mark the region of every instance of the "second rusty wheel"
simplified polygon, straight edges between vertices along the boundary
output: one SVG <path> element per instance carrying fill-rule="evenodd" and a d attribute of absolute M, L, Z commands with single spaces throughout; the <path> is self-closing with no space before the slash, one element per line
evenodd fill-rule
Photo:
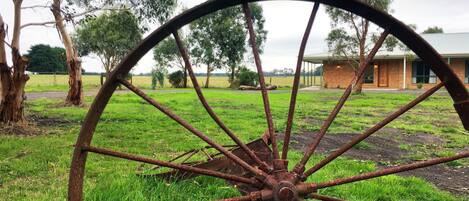
<path fill-rule="evenodd" d="M 401 22 L 389 15 L 373 8 L 357 0 L 306 0 L 315 3 L 300 47 L 290 103 L 282 152 L 280 153 L 276 139 L 268 94 L 266 89 L 262 66 L 256 44 L 256 36 L 253 28 L 249 3 L 255 0 L 212 0 L 195 7 L 174 18 L 153 32 L 130 53 L 112 73 L 96 97 L 86 117 L 77 140 L 71 166 L 68 193 L 68 200 L 73 201 L 83 200 L 83 187 L 86 159 L 89 152 L 172 168 L 172 169 L 220 178 L 234 182 L 242 183 L 254 189 L 242 197 L 225 199 L 234 201 L 251 200 L 276 201 L 289 201 L 300 200 L 308 197 L 321 200 L 341 200 L 318 194 L 316 190 L 411 170 L 469 157 L 469 151 L 459 153 L 453 156 L 434 159 L 385 169 L 321 183 L 307 183 L 306 179 L 351 148 L 391 122 L 430 96 L 441 88 L 445 87 L 453 99 L 455 108 L 459 115 L 465 128 L 469 130 L 469 94 L 462 83 L 434 49 L 416 33 Z M 272 161 L 263 160 L 247 145 L 242 142 L 223 122 L 212 109 L 206 100 L 198 84 L 186 49 L 178 34 L 178 29 L 203 16 L 233 6 L 241 6 L 244 14 L 252 50 L 259 77 L 267 126 L 267 132 L 271 143 Z M 347 88 L 335 107 L 324 122 L 316 138 L 305 153 L 302 159 L 290 171 L 287 167 L 288 161 L 287 156 L 292 128 L 301 71 L 301 64 L 304 54 L 304 50 L 320 4 L 324 4 L 346 10 L 369 20 L 373 22 L 384 30 L 369 55 L 364 65 L 360 66 L 360 71 Z M 390 34 L 396 37 L 406 45 L 424 61 L 430 65 L 432 69 L 442 82 L 424 93 L 383 120 L 367 129 L 347 143 L 307 170 L 306 165 L 337 115 L 351 94 L 352 88 L 363 74 L 366 66 L 371 62 L 386 38 Z M 178 164 L 97 147 L 91 145 L 93 134 L 105 107 L 119 84 L 123 85 L 170 118 L 207 143 L 249 174 L 236 175 L 207 168 L 182 164 Z M 244 153 L 247 157 L 242 157 L 219 144 L 164 106 L 127 81 L 123 78 L 149 50 L 170 35 L 174 37 L 199 99 L 207 112 L 217 124 L 236 144 Z"/>

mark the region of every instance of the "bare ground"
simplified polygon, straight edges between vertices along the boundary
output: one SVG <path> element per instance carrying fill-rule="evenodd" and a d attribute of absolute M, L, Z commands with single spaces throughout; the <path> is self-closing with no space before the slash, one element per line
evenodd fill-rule
<path fill-rule="evenodd" d="M 414 161 L 409 156 L 413 153 L 412 149 L 402 149 L 400 145 L 420 146 L 425 145 L 429 145 L 433 147 L 439 147 L 443 146 L 444 141 L 436 136 L 430 134 L 420 133 L 411 135 L 405 134 L 398 129 L 384 129 L 365 140 L 366 143 L 360 146 L 356 146 L 345 153 L 345 156 L 361 160 L 369 160 L 377 162 L 378 166 L 383 168 L 389 166 L 409 163 Z M 432 183 L 440 189 L 448 191 L 458 195 L 469 195 L 469 166 L 455 168 L 444 164 L 415 170 L 409 172 L 401 173 L 402 176 L 414 176 L 422 178 Z M 317 152 L 325 154 L 330 153 L 353 138 L 358 134 L 345 133 L 341 134 L 326 134 L 317 148 Z M 305 151 L 307 146 L 313 141 L 316 133 L 306 132 L 292 135 L 292 139 L 291 147 L 296 150 Z M 283 134 L 278 134 L 278 139 L 283 139 Z"/>
<path fill-rule="evenodd" d="M 27 136 L 36 136 L 48 133 L 53 133 L 51 127 L 56 127 L 68 125 L 71 125 L 73 122 L 58 118 L 51 118 L 37 115 L 33 114 L 27 116 L 25 122 L 5 124 L 0 124 L 0 135 L 4 135 Z"/>

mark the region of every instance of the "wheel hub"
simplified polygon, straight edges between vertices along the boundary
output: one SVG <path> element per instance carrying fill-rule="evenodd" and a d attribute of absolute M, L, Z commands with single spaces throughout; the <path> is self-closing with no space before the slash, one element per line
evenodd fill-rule
<path fill-rule="evenodd" d="M 278 185 L 274 187 L 273 191 L 273 195 L 274 201 L 294 201 L 298 200 L 298 192 L 294 184 L 290 182 L 286 181 L 283 181 L 278 184 Z"/>

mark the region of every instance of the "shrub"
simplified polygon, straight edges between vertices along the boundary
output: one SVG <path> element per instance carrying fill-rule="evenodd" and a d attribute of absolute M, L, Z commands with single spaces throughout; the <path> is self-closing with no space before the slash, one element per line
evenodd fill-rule
<path fill-rule="evenodd" d="M 166 72 L 167 73 L 165 69 L 161 68 L 157 68 L 152 70 L 151 75 L 152 80 L 151 87 L 153 90 L 157 87 L 158 83 L 161 88 L 164 87 L 164 81 Z"/>
<path fill-rule="evenodd" d="M 418 83 L 417 86 L 418 89 L 422 89 L 423 88 L 423 84 L 422 83 Z"/>
<path fill-rule="evenodd" d="M 175 72 L 174 72 L 168 75 L 168 79 L 173 88 L 181 88 L 183 87 L 184 75 L 182 71 L 180 70 Z"/>
<path fill-rule="evenodd" d="M 245 67 L 241 67 L 239 71 L 236 76 L 236 82 L 235 82 L 238 86 L 241 85 L 253 86 L 257 86 L 258 82 L 258 75 L 256 72 L 252 71 Z"/>

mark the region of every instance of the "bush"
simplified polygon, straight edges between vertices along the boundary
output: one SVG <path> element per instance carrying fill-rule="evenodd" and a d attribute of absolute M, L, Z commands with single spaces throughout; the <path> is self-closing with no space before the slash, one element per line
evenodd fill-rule
<path fill-rule="evenodd" d="M 180 70 L 175 72 L 174 72 L 168 75 L 168 79 L 173 88 L 182 88 L 183 86 L 184 77 L 184 73 Z"/>
<path fill-rule="evenodd" d="M 164 81 L 166 72 L 167 73 L 165 69 L 161 68 L 157 68 L 152 70 L 151 75 L 152 79 L 151 88 L 154 90 L 157 86 L 159 84 L 161 88 L 164 87 Z"/>
<path fill-rule="evenodd" d="M 239 86 L 242 85 L 253 86 L 257 86 L 258 82 L 258 74 L 255 72 L 248 69 L 249 68 L 242 67 L 237 74 L 236 77 L 235 83 Z"/>
<path fill-rule="evenodd" d="M 422 89 L 423 88 L 423 84 L 422 83 L 418 83 L 417 86 L 418 89 Z"/>

